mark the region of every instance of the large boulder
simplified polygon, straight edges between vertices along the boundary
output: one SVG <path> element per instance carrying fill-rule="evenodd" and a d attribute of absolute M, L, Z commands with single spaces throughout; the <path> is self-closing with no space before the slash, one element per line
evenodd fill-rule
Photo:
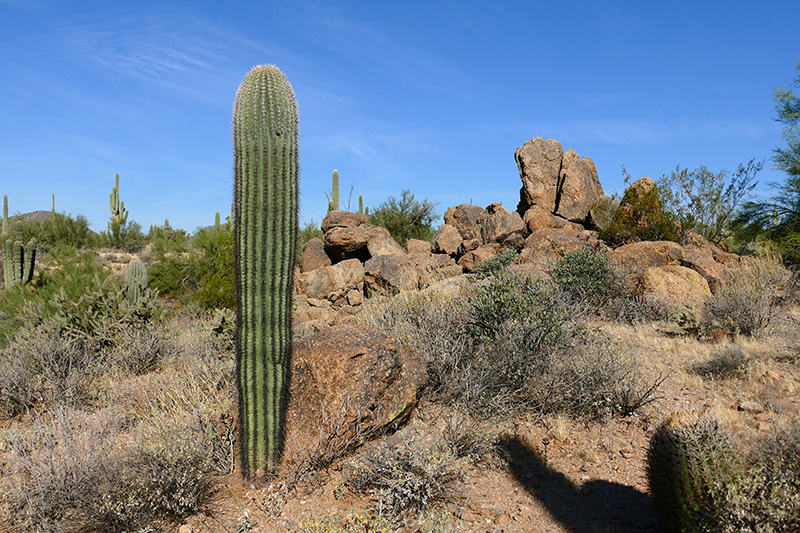
<path fill-rule="evenodd" d="M 544 228 L 537 231 L 525 239 L 524 247 L 517 260 L 517 264 L 532 264 L 534 269 L 544 272 L 549 272 L 552 268 L 566 253 L 587 247 L 600 251 L 607 251 L 608 247 L 598 240 L 594 232 L 584 230 Z"/>
<path fill-rule="evenodd" d="M 325 250 L 324 242 L 318 238 L 313 238 L 303 245 L 300 262 L 300 271 L 303 273 L 312 271 L 325 266 L 330 266 L 332 263 Z"/>
<path fill-rule="evenodd" d="M 399 254 L 404 255 L 406 251 L 390 234 L 388 230 L 379 226 L 370 226 L 371 234 L 367 242 L 367 250 L 371 257 L 390 254 Z"/>
<path fill-rule="evenodd" d="M 501 243 L 514 233 L 523 233 L 525 226 L 523 221 L 518 212 L 511 212 L 498 202 L 495 202 L 486 207 L 483 213 L 477 220 L 477 224 L 480 229 L 480 237 L 483 245 L 487 245 L 493 243 Z"/>
<path fill-rule="evenodd" d="M 467 253 L 459 259 L 458 264 L 463 270 L 465 272 L 469 273 L 476 272 L 482 263 L 493 256 L 499 251 L 500 247 L 497 243 L 479 247 Z"/>
<path fill-rule="evenodd" d="M 446 254 L 452 256 L 456 255 L 463 240 L 461 233 L 455 227 L 446 223 L 441 225 L 431 239 L 430 248 L 434 254 Z"/>
<path fill-rule="evenodd" d="M 557 207 L 554 211 L 555 214 L 573 222 L 584 223 L 591 208 L 598 199 L 604 195 L 595 165 L 591 159 L 587 157 L 582 158 L 574 151 L 569 149 L 563 155 L 559 178 Z"/>
<path fill-rule="evenodd" d="M 648 268 L 680 264 L 683 257 L 683 249 L 679 244 L 669 241 L 641 241 L 622 246 L 610 252 L 609 256 L 612 261 L 623 267 L 635 272 L 641 272 Z"/>
<path fill-rule="evenodd" d="M 560 229 L 564 228 L 581 231 L 585 228 L 579 224 L 574 223 L 559 216 L 554 215 L 549 211 L 537 205 L 532 205 L 525 213 L 523 221 L 528 234 L 532 234 L 541 229 L 548 228 Z"/>
<path fill-rule="evenodd" d="M 707 280 L 694 270 L 678 265 L 668 265 L 664 266 L 649 267 L 642 273 L 639 284 L 640 291 L 643 295 L 667 306 L 673 307 L 679 305 L 693 305 L 698 306 L 708 301 L 712 295 Z"/>
<path fill-rule="evenodd" d="M 395 429 L 406 421 L 417 404 L 420 393 L 427 379 L 423 363 L 413 352 L 371 327 L 346 325 L 328 328 L 293 344 L 291 388 L 286 420 L 286 462 L 300 461 L 316 451 L 318 446 L 326 446 L 348 451 L 379 431 Z"/>
<path fill-rule="evenodd" d="M 363 225 L 369 225 L 369 220 L 368 216 L 343 210 L 336 210 L 328 213 L 321 223 L 321 228 L 324 234 L 332 229 L 336 228 L 355 227 Z"/>
<path fill-rule="evenodd" d="M 478 225 L 478 219 L 484 214 L 484 209 L 480 207 L 466 204 L 462 204 L 449 208 L 444 215 L 444 223 L 457 229 L 461 235 L 463 240 L 475 239 L 480 237 L 480 229 Z"/>
<path fill-rule="evenodd" d="M 556 212 L 556 205 L 557 189 L 563 154 L 563 149 L 561 143 L 554 139 L 545 140 L 541 137 L 534 137 L 517 149 L 515 156 L 523 186 L 520 192 L 520 206 L 517 210 L 522 214 L 530 206 L 537 205 L 552 212 Z"/>
<path fill-rule="evenodd" d="M 378 294 L 396 294 L 403 291 L 410 291 L 419 290 L 426 287 L 432 282 L 461 274 L 462 270 L 449 255 L 441 254 L 391 254 L 371 258 L 364 264 L 365 272 L 365 286 L 367 294 L 371 296 Z"/>
<path fill-rule="evenodd" d="M 365 275 L 364 267 L 358 259 L 348 259 L 331 266 L 326 266 L 313 271 L 299 274 L 296 279 L 296 290 L 298 294 L 303 294 L 312 299 L 323 299 L 336 300 L 352 289 L 363 290 Z"/>

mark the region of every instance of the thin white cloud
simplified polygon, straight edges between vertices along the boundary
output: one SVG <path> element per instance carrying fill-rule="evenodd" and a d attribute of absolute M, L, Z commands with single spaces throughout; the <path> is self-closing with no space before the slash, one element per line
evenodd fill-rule
<path fill-rule="evenodd" d="M 755 139 L 771 134 L 770 123 L 746 118 L 680 118 L 672 120 L 643 119 L 639 120 L 605 119 L 590 119 L 557 123 L 538 122 L 524 124 L 525 131 L 542 132 L 540 135 L 573 142 L 580 141 L 599 141 L 611 144 L 631 145 L 644 144 L 658 144 L 685 141 L 716 139 Z"/>
<path fill-rule="evenodd" d="M 208 21 L 195 17 L 130 16 L 91 22 L 75 21 L 62 23 L 57 29 L 56 38 L 64 53 L 83 66 L 105 76 L 117 76 L 134 80 L 140 83 L 157 86 L 202 100 L 211 99 L 218 89 L 229 82 L 231 74 L 224 67 L 233 52 L 235 41 Z"/>

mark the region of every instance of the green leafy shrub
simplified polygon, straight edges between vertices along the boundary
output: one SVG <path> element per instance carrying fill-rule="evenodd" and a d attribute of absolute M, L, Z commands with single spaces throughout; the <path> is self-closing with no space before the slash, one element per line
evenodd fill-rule
<path fill-rule="evenodd" d="M 99 240 L 97 235 L 90 229 L 88 219 L 80 214 L 73 218 L 71 214 L 59 213 L 54 213 L 42 220 L 33 220 L 27 221 L 24 227 L 25 242 L 36 237 L 40 249 L 46 252 L 59 247 L 70 247 L 78 249 L 88 248 L 97 245 Z"/>
<path fill-rule="evenodd" d="M 110 229 L 100 233 L 100 246 L 118 249 L 130 253 L 136 253 L 142 250 L 147 243 L 147 237 L 143 232 L 140 224 L 133 220 L 124 224 L 120 225 L 117 236 Z"/>
<path fill-rule="evenodd" d="M 614 246 L 641 241 L 669 241 L 680 242 L 682 236 L 678 226 L 675 221 L 674 216 L 664 210 L 657 187 L 650 181 L 651 186 L 637 182 L 627 189 L 609 224 L 601 229 L 599 233 L 599 238 Z"/>
<path fill-rule="evenodd" d="M 432 225 L 437 216 L 434 210 L 439 203 L 430 202 L 427 198 L 419 202 L 409 190 L 402 190 L 400 200 L 391 195 L 386 202 L 380 205 L 370 217 L 370 224 L 385 227 L 396 241 L 405 247 L 409 239 L 431 240 L 434 233 Z"/>
<path fill-rule="evenodd" d="M 570 295 L 578 301 L 584 301 L 593 307 L 598 309 L 606 306 L 615 298 L 626 297 L 630 295 L 623 277 L 615 268 L 606 254 L 585 247 L 567 253 L 554 267 L 552 273 L 553 280 L 560 286 L 563 291 Z"/>
<path fill-rule="evenodd" d="M 514 262 L 519 257 L 519 253 L 513 249 L 505 249 L 485 260 L 477 266 L 476 273 L 484 277 L 496 274 L 503 270 Z"/>

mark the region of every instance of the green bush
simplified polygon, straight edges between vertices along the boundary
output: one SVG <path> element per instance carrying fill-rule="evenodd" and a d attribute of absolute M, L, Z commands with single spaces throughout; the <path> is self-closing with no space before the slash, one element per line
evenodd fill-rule
<path fill-rule="evenodd" d="M 669 241 L 680 242 L 682 236 L 674 216 L 664 210 L 657 187 L 650 188 L 639 186 L 631 186 L 626 190 L 619 207 L 615 210 L 611 222 L 600 230 L 599 237 L 613 247 L 633 242 L 644 241 Z"/>
<path fill-rule="evenodd" d="M 554 267 L 552 273 L 553 280 L 560 286 L 563 291 L 570 295 L 578 301 L 584 301 L 593 307 L 598 309 L 606 306 L 615 298 L 630 296 L 624 278 L 615 268 L 606 254 L 584 247 L 566 254 Z"/>
<path fill-rule="evenodd" d="M 477 266 L 476 273 L 484 277 L 494 275 L 505 269 L 508 266 L 512 264 L 519 257 L 519 253 L 513 249 L 505 249 L 485 260 Z"/>
<path fill-rule="evenodd" d="M 99 238 L 90 228 L 88 219 L 80 214 L 73 218 L 71 214 L 54 213 L 42 220 L 31 220 L 25 223 L 24 230 L 24 237 L 25 243 L 32 238 L 37 238 L 39 250 L 46 252 L 59 247 L 70 247 L 78 249 L 91 247 L 98 244 Z"/>
<path fill-rule="evenodd" d="M 111 229 L 101 232 L 100 237 L 100 246 L 118 249 L 130 253 L 136 253 L 142 250 L 147 243 L 147 236 L 143 233 L 140 225 L 135 221 L 130 221 L 120 226 L 118 238 L 114 236 Z"/>
<path fill-rule="evenodd" d="M 409 239 L 431 240 L 434 233 L 432 225 L 437 216 L 434 210 L 439 203 L 430 202 L 427 198 L 419 202 L 409 190 L 402 190 L 400 200 L 391 195 L 386 202 L 380 205 L 370 217 L 370 224 L 385 227 L 396 241 L 405 247 Z"/>

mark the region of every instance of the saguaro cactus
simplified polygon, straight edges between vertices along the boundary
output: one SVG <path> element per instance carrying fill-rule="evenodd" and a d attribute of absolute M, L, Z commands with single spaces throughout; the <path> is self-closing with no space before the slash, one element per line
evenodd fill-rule
<path fill-rule="evenodd" d="M 0 234 L 0 244 L 2 244 L 3 256 L 4 285 L 6 289 L 20 283 L 24 284 L 30 282 L 33 277 L 37 245 L 37 241 L 34 237 L 23 247 L 23 222 L 19 219 L 14 227 L 10 227 L 8 215 L 8 202 L 7 195 L 4 195 L 3 204 L 3 211 L 2 234 Z"/>
<path fill-rule="evenodd" d="M 332 189 L 331 198 L 329 201 L 328 212 L 334 211 L 339 209 L 340 202 L 339 185 L 339 175 L 338 170 L 334 169 L 332 176 Z"/>
<path fill-rule="evenodd" d="M 119 174 L 116 174 L 115 185 L 110 196 L 110 210 L 112 214 L 112 222 L 111 226 L 113 238 L 115 242 L 119 242 L 120 227 L 126 223 L 128 217 L 128 213 L 124 206 L 124 201 L 120 202 L 119 187 Z"/>
<path fill-rule="evenodd" d="M 287 403 L 291 352 L 291 289 L 298 224 L 298 122 L 297 107 L 292 86 L 277 66 L 256 66 L 246 75 L 237 92 L 233 111 L 234 173 L 234 230 L 237 303 L 236 367 L 239 402 L 239 445 L 242 473 L 246 479 L 259 478 L 278 465 L 283 450 L 285 416 Z"/>

